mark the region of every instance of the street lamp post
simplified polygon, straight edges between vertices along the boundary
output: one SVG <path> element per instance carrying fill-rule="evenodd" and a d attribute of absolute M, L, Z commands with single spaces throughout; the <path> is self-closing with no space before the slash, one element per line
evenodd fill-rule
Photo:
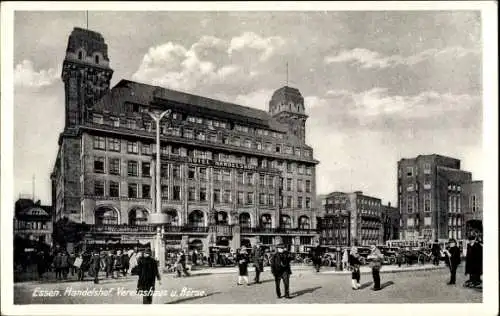
<path fill-rule="evenodd" d="M 167 223 L 167 216 L 161 212 L 161 173 L 160 150 L 161 146 L 160 139 L 160 123 L 162 119 L 170 114 L 172 110 L 167 110 L 160 113 L 148 113 L 155 123 L 156 125 L 156 166 L 155 177 L 156 183 L 155 210 L 150 216 L 150 223 L 158 225 L 157 230 L 155 246 L 155 256 L 159 262 L 160 269 L 163 270 L 165 266 L 165 260 L 164 247 L 162 247 L 163 234 L 164 230 L 163 225 Z"/>

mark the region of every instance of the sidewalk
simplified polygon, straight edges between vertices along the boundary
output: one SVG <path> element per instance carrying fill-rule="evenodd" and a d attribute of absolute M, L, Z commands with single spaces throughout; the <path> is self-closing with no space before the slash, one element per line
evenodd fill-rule
<path fill-rule="evenodd" d="M 418 265 L 406 266 L 404 265 L 400 267 L 396 265 L 383 265 L 380 273 L 396 273 L 400 272 L 421 271 L 427 271 L 432 270 L 443 269 L 447 267 L 443 265 L 437 266 L 437 267 L 431 264 L 427 264 L 425 265 Z M 222 267 L 220 268 L 198 268 L 189 272 L 193 275 L 201 275 L 224 274 L 236 274 L 239 269 L 236 267 Z M 322 267 L 319 273 L 322 274 L 350 274 L 352 271 L 336 271 L 334 267 Z M 297 265 L 292 267 L 292 271 L 309 271 L 313 272 L 314 270 L 313 265 Z M 371 269 L 368 265 L 360 267 L 360 271 L 362 274 L 371 273 Z M 265 267 L 263 271 L 271 271 L 270 267 Z M 253 266 L 249 266 L 249 272 L 254 270 Z M 168 274 L 174 274 L 172 273 L 165 273 Z"/>

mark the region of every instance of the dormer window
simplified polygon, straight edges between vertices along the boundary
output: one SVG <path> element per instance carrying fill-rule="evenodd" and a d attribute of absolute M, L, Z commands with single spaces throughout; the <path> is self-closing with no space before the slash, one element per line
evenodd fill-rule
<path fill-rule="evenodd" d="M 95 63 L 98 64 L 99 64 L 99 55 L 96 55 L 95 58 Z"/>

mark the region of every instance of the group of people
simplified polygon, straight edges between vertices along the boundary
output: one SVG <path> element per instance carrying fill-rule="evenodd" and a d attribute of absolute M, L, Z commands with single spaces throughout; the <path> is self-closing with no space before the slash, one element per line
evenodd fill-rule
<path fill-rule="evenodd" d="M 469 279 L 463 285 L 467 287 L 473 287 L 481 285 L 482 281 L 481 280 L 483 260 L 482 247 L 479 238 L 473 236 L 469 238 L 465 259 L 465 275 L 469 275 Z M 450 281 L 446 284 L 451 285 L 456 284 L 456 273 L 458 268 L 462 261 L 461 252 L 455 239 L 450 239 L 447 248 L 443 250 L 446 264 L 448 265 L 450 272 Z"/>

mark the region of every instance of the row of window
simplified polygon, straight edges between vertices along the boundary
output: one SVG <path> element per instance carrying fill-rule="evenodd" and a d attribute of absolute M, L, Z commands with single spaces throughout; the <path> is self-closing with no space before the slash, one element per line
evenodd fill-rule
<path fill-rule="evenodd" d="M 449 230 L 448 233 L 450 239 L 453 238 L 457 240 L 463 239 L 462 238 L 462 233 L 461 229 L 451 229 L 453 230 Z"/>
<path fill-rule="evenodd" d="M 421 221 L 417 218 L 411 218 L 411 217 L 407 219 L 406 227 L 412 227 L 419 226 L 420 222 Z M 427 216 L 425 217 L 424 218 L 424 226 L 431 226 L 432 224 L 432 218 L 428 216 Z M 404 226 L 404 222 L 402 218 L 401 221 L 401 226 Z"/>
<path fill-rule="evenodd" d="M 450 195 L 448 198 L 448 212 L 453 213 L 460 213 L 461 211 L 461 199 L 460 195 Z"/>
<path fill-rule="evenodd" d="M 419 191 L 419 184 L 417 183 L 409 183 L 407 186 L 406 191 L 408 192 Z M 423 187 L 424 190 L 430 190 L 432 186 L 430 181 L 425 181 Z M 401 187 L 399 188 L 400 192 L 398 193 L 401 193 Z"/>
<path fill-rule="evenodd" d="M 418 211 L 418 200 L 417 198 L 413 196 L 408 196 L 410 197 L 407 197 L 406 209 L 408 214 L 415 213 L 413 212 Z M 430 212 L 432 211 L 431 202 L 431 194 L 427 192 L 424 196 L 424 212 Z"/>
<path fill-rule="evenodd" d="M 296 191 L 298 192 L 302 192 L 305 190 L 305 192 L 310 193 L 311 191 L 311 181 L 309 180 L 305 180 L 305 182 L 303 181 L 303 179 L 297 179 L 296 182 Z M 293 191 L 292 180 L 292 178 L 287 178 L 286 181 L 286 185 L 285 190 L 288 191 Z M 304 183 L 305 183 L 305 188 L 304 187 Z"/>
<path fill-rule="evenodd" d="M 94 182 L 94 195 L 97 196 L 102 197 L 106 196 L 111 197 L 120 197 L 120 183 L 116 181 L 108 181 L 107 191 L 105 185 L 105 181 L 97 179 Z M 136 198 L 151 199 L 151 186 L 148 184 L 144 184 L 140 185 L 136 183 L 127 183 L 127 191 L 125 196 L 129 198 Z M 180 188 L 178 185 L 177 190 L 178 195 L 174 195 L 174 200 L 180 200 Z M 139 192 L 139 188 L 142 190 Z"/>
<path fill-rule="evenodd" d="M 406 174 L 405 172 L 406 177 L 409 177 L 418 176 L 418 167 L 409 166 L 411 167 L 406 167 Z M 423 170 L 424 174 L 431 174 L 431 164 L 429 163 L 425 163 L 424 166 Z M 401 173 L 402 173 L 401 169 L 398 169 L 398 177 L 401 178 Z"/>
<path fill-rule="evenodd" d="M 295 200 L 290 196 L 280 196 L 280 207 L 289 208 L 297 208 L 301 209 L 305 207 L 306 209 L 310 209 L 311 207 L 311 198 L 309 197 L 304 197 L 306 198 L 300 196 Z"/>
<path fill-rule="evenodd" d="M 18 220 L 15 225 L 15 229 L 23 229 L 42 230 L 46 230 L 48 229 L 48 225 L 46 221 L 30 221 Z"/>
<path fill-rule="evenodd" d="M 247 157 L 243 156 L 229 155 L 222 153 L 215 154 L 210 151 L 195 150 L 189 150 L 185 148 L 177 146 L 161 146 L 160 151 L 161 155 L 177 155 L 183 157 L 188 157 L 202 159 L 213 159 L 217 157 L 219 161 L 243 164 L 247 164 L 251 166 L 266 168 L 270 167 L 277 169 L 281 169 L 285 168 L 285 162 L 277 160 L 259 159 L 255 157 Z M 121 152 L 121 143 L 120 139 L 114 138 L 107 138 L 99 136 L 94 136 L 94 149 L 102 150 L 106 150 L 117 152 Z M 127 141 L 127 153 L 132 154 L 139 154 L 139 147 L 141 147 L 140 154 L 149 156 L 156 152 L 156 145 L 154 144 L 139 143 L 138 141 Z M 287 162 L 286 165 L 286 171 L 292 173 L 296 171 L 300 174 L 312 175 L 312 168 L 304 165 Z"/>

